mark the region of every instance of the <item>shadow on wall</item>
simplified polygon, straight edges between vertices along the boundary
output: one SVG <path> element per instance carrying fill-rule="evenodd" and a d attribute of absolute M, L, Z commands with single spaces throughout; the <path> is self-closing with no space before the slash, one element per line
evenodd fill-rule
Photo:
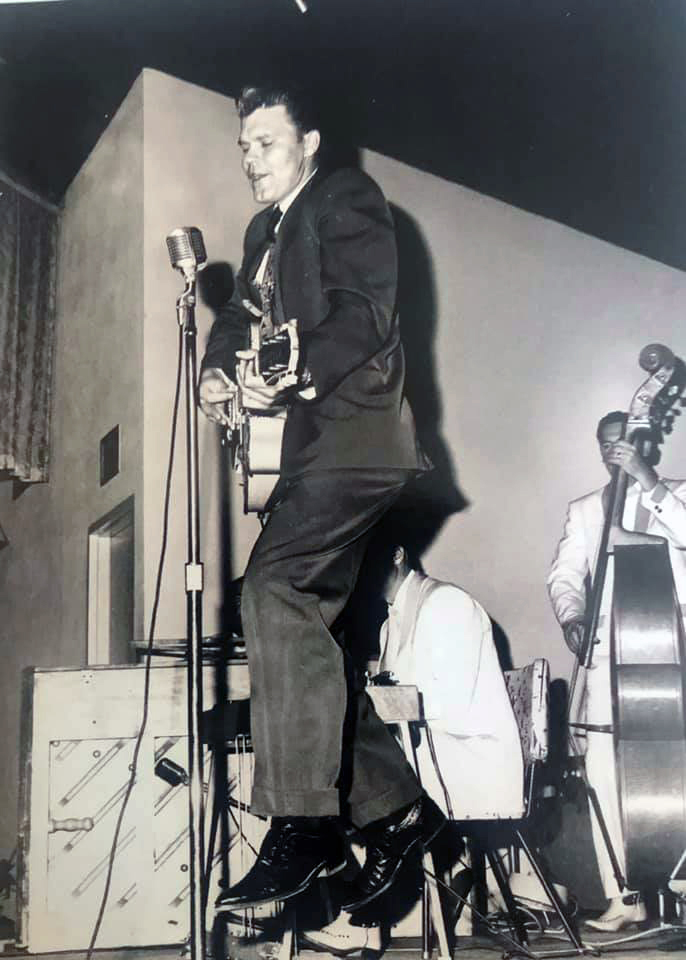
<path fill-rule="evenodd" d="M 493 639 L 500 667 L 502 671 L 512 670 L 514 666 L 509 639 L 502 627 L 494 618 L 489 616 L 491 624 Z"/>
<path fill-rule="evenodd" d="M 414 516 L 421 528 L 416 530 L 413 538 L 416 550 L 421 554 L 430 546 L 449 516 L 464 509 L 469 504 L 457 485 L 454 465 L 441 431 L 442 406 L 435 370 L 434 352 L 437 322 L 435 283 L 431 256 L 418 224 L 408 213 L 393 204 L 391 208 L 396 228 L 399 268 L 397 303 L 402 339 L 406 356 L 406 393 L 415 417 L 419 442 L 435 467 L 431 472 L 414 483 L 403 496 L 402 507 Z"/>
<path fill-rule="evenodd" d="M 227 262 L 215 261 L 209 263 L 198 275 L 198 290 L 200 298 L 206 306 L 216 313 L 232 296 L 235 284 L 233 267 Z"/>

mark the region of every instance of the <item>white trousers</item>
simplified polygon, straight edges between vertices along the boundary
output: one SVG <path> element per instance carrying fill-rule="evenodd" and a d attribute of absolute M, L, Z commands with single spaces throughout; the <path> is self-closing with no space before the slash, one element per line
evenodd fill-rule
<path fill-rule="evenodd" d="M 595 791 L 610 840 L 622 874 L 626 872 L 623 831 L 621 823 L 613 737 L 611 733 L 587 731 L 586 771 L 589 784 Z M 609 656 L 594 655 L 593 665 L 586 675 L 586 721 L 590 724 L 612 726 L 612 715 Z M 590 804 L 592 835 L 602 886 L 606 898 L 611 899 L 622 894 L 613 870 L 610 856 L 593 805 Z"/>

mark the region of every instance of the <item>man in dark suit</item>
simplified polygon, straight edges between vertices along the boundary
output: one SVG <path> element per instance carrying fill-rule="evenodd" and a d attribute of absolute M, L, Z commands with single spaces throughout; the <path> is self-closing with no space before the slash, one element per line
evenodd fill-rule
<path fill-rule="evenodd" d="M 350 910 L 388 889 L 410 849 L 429 842 L 443 824 L 442 814 L 421 790 L 411 769 L 366 696 L 348 693 L 344 652 L 330 630 L 350 598 L 372 529 L 396 499 L 408 480 L 428 467 L 416 442 L 412 415 L 403 397 L 404 362 L 395 307 L 397 265 L 393 223 L 379 186 L 358 169 L 344 169 L 329 173 L 318 166 L 320 133 L 304 102 L 283 91 L 246 88 L 237 102 L 241 126 L 239 145 L 255 200 L 268 208 L 254 216 L 246 232 L 243 262 L 232 298 L 214 321 L 203 362 L 199 388 L 200 407 L 211 420 L 222 421 L 222 405 L 240 388 L 244 405 L 258 410 L 287 403 L 280 479 L 268 505 L 268 519 L 254 547 L 245 573 L 241 611 L 251 678 L 251 730 L 255 759 L 251 811 L 273 817 L 254 869 L 218 898 L 220 910 L 286 899 L 305 889 L 314 877 L 339 870 L 346 864 L 339 818 L 347 815 L 366 840 L 367 861 L 347 899 Z M 296 318 L 301 350 L 300 382 L 286 390 L 236 368 L 235 351 L 247 348 L 249 323 L 259 309 L 266 332 Z"/>

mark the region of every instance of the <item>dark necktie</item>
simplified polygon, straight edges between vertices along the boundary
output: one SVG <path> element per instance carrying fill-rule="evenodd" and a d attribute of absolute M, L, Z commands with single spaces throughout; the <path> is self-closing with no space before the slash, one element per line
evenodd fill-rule
<path fill-rule="evenodd" d="M 266 231 L 269 244 L 267 248 L 265 267 L 260 285 L 260 292 L 262 312 L 262 319 L 260 327 L 261 338 L 268 337 L 274 332 L 273 317 L 275 282 L 273 267 L 273 254 L 276 238 L 276 229 L 283 213 L 277 204 L 272 211 L 269 218 Z"/>

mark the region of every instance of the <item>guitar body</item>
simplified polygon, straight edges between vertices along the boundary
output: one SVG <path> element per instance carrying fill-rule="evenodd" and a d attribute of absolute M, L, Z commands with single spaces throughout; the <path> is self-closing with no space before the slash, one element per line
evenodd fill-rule
<path fill-rule="evenodd" d="M 232 451 L 234 467 L 243 490 L 244 513 L 263 513 L 279 478 L 283 434 L 287 416 L 287 406 L 272 407 L 268 410 L 257 410 L 244 406 L 241 397 L 237 403 L 231 403 L 226 411 L 230 422 L 225 436 Z M 251 350 L 237 351 L 237 358 L 244 370 L 250 368 L 268 383 L 285 389 L 298 383 L 299 344 L 296 320 L 291 320 L 268 338 L 260 339 L 259 322 L 253 324 L 251 330 Z"/>
<path fill-rule="evenodd" d="M 267 415 L 263 414 L 244 412 L 242 423 L 241 438 L 236 460 L 236 468 L 239 473 L 239 482 L 243 488 L 244 513 L 262 513 L 279 479 L 282 442 L 287 413 L 285 407 Z"/>

